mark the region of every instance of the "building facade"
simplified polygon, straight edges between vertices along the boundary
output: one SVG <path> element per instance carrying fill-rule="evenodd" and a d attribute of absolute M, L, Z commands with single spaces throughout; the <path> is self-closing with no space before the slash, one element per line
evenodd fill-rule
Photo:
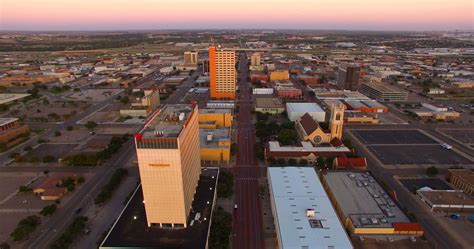
<path fill-rule="evenodd" d="M 210 97 L 213 99 L 228 99 L 232 100 L 235 99 L 236 87 L 236 71 L 235 67 L 236 59 L 235 51 L 223 50 L 214 46 L 209 46 L 209 61 L 210 83 Z"/>
<path fill-rule="evenodd" d="M 195 66 L 197 66 L 198 62 L 198 52 L 194 51 L 188 51 L 184 52 L 184 65 Z"/>
<path fill-rule="evenodd" d="M 188 217 L 201 171 L 198 114 L 197 106 L 192 107 L 188 105 L 167 105 L 154 117 L 147 123 L 141 133 L 135 135 L 138 162 L 148 226 L 158 226 L 164 228 L 182 228 L 186 227 Z"/>
<path fill-rule="evenodd" d="M 26 139 L 30 131 L 28 126 L 24 125 L 20 125 L 18 118 L 0 118 L 0 144 L 3 148 L 1 149 L 6 149 L 22 141 L 22 138 Z"/>
<path fill-rule="evenodd" d="M 355 65 L 349 65 L 345 67 L 340 67 L 339 66 L 337 79 L 338 87 L 343 90 L 348 90 L 355 91 L 358 89 L 359 85 L 360 71 L 360 67 Z"/>
<path fill-rule="evenodd" d="M 360 90 L 361 93 L 374 99 L 380 101 L 407 101 L 408 97 L 408 93 L 404 91 L 398 90 L 382 83 L 370 83 L 366 82 L 361 85 Z"/>
<path fill-rule="evenodd" d="M 467 194 L 472 195 L 470 196 L 474 195 L 474 173 L 472 170 L 466 169 L 448 169 L 448 171 L 447 178 L 449 182 L 454 185 L 457 189 L 462 190 Z"/>

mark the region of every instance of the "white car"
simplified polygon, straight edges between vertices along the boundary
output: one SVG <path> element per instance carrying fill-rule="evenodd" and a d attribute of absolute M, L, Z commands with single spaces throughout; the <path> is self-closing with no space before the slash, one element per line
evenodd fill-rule
<path fill-rule="evenodd" d="M 448 144 L 444 143 L 440 145 L 442 146 L 442 147 L 446 149 L 451 150 L 452 148 L 453 147 Z"/>

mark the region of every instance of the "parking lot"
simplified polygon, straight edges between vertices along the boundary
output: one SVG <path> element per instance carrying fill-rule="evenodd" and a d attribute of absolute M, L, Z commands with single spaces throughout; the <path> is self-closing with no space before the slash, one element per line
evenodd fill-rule
<path fill-rule="evenodd" d="M 353 130 L 352 132 L 357 136 L 359 140 L 365 144 L 371 145 L 378 144 L 437 144 L 438 142 L 432 139 L 421 132 L 417 130 Z"/>
<path fill-rule="evenodd" d="M 440 132 L 462 143 L 467 144 L 471 146 L 474 146 L 474 129 L 455 129 L 457 130 L 451 129 L 440 129 Z"/>
<path fill-rule="evenodd" d="M 66 97 L 69 99 L 76 100 L 80 100 L 92 102 L 99 102 L 104 101 L 113 96 L 123 91 L 122 89 L 85 89 L 87 90 L 82 90 L 79 92 L 75 92 Z"/>
<path fill-rule="evenodd" d="M 387 165 L 451 165 L 472 164 L 473 162 L 466 158 L 451 150 L 446 149 L 437 144 L 433 145 L 371 145 L 366 147 L 384 164 Z"/>

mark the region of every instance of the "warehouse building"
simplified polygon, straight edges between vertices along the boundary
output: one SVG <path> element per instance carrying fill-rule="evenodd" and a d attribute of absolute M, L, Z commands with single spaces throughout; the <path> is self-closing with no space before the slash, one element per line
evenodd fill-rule
<path fill-rule="evenodd" d="M 319 122 L 324 122 L 325 120 L 326 113 L 318 104 L 314 103 L 309 103 L 305 102 L 303 103 L 286 103 L 287 114 L 290 121 L 294 122 L 295 121 L 301 118 L 304 114 L 308 113 L 309 115 L 313 117 L 313 119 Z"/>
<path fill-rule="evenodd" d="M 275 115 L 279 114 L 285 111 L 285 106 L 281 101 L 280 99 L 276 98 L 255 98 L 255 111 L 257 112 L 266 113 L 270 114 Z"/>
<path fill-rule="evenodd" d="M 368 96 L 376 100 L 381 101 L 407 101 L 408 97 L 408 93 L 406 91 L 402 91 L 394 88 L 388 85 L 380 83 L 372 83 L 366 82 L 361 85 L 361 86 L 359 91 L 363 94 Z"/>
<path fill-rule="evenodd" d="M 337 249 L 352 249 L 353 247 L 337 216 L 335 211 L 322 185 L 313 168 L 297 167 L 273 167 L 268 169 L 268 178 L 271 202 L 271 206 L 275 225 L 279 249 L 326 249 L 330 248 Z"/>
<path fill-rule="evenodd" d="M 428 187 L 425 187 L 420 189 L 416 192 L 422 201 L 433 211 L 444 211 L 448 212 L 465 211 L 474 211 L 474 199 L 470 196 L 460 190 L 434 190 Z"/>
<path fill-rule="evenodd" d="M 412 223 L 389 196 L 368 172 L 335 171 L 333 172 L 325 172 L 322 178 L 322 182 L 338 214 L 347 230 L 352 234 L 361 235 L 375 235 L 379 234 L 394 235 L 412 235 L 419 236 L 423 235 L 423 231 L 420 225 L 416 223 Z"/>
<path fill-rule="evenodd" d="M 457 189 L 462 190 L 467 194 L 472 195 L 470 196 L 474 195 L 474 173 L 472 170 L 466 169 L 448 169 L 448 171 L 447 178 L 449 182 L 454 185 Z"/>

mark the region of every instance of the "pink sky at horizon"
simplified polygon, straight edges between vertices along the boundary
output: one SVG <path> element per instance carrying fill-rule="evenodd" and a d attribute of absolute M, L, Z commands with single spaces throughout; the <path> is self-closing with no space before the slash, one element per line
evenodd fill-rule
<path fill-rule="evenodd" d="M 80 1 L 62 0 L 0 0 L 0 30 L 97 30 L 142 29 L 251 28 L 263 28 L 340 29 L 397 30 L 444 30 L 453 29 L 472 30 L 474 23 L 474 7 L 471 0 L 333 0 L 177 0 L 84 0 Z"/>

